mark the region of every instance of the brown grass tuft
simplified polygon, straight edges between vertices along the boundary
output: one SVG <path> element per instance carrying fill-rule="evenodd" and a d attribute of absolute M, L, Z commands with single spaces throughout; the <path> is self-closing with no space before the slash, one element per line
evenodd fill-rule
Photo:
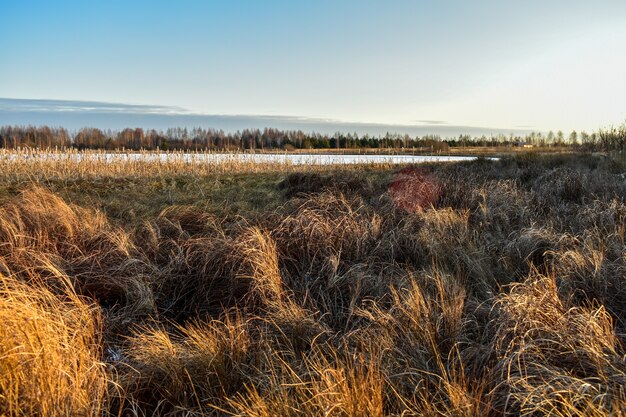
<path fill-rule="evenodd" d="M 245 378 L 255 364 L 255 342 L 248 330 L 248 325 L 239 315 L 218 321 L 191 323 L 185 326 L 177 326 L 170 331 L 160 327 L 139 329 L 129 340 L 129 346 L 125 351 L 127 365 L 123 368 L 120 383 L 125 397 L 121 398 L 122 409 L 130 409 L 136 407 L 164 414 L 176 412 L 200 413 L 208 408 L 209 404 L 221 403 L 223 397 L 227 397 L 242 389 Z"/>
<path fill-rule="evenodd" d="M 614 332 L 611 317 L 603 307 L 588 308 L 570 307 L 560 299 L 554 277 L 536 276 L 514 286 L 510 294 L 504 295 L 499 299 L 496 320 L 495 349 L 500 355 L 497 366 L 503 381 L 496 387 L 499 407 L 506 411 L 529 415 L 555 413 L 562 415 L 604 415 L 623 412 L 626 396 L 620 387 L 626 380 L 626 374 L 623 364 L 623 349 Z"/>
<path fill-rule="evenodd" d="M 41 286 L 24 284 L 13 277 L 7 277 L 0 273 L 0 414 L 10 416 L 68 416 L 72 415 L 97 416 L 106 410 L 108 381 L 104 365 L 99 359 L 101 354 L 100 333 L 100 319 L 98 309 L 76 295 L 66 281 L 66 291 L 62 297 Z"/>

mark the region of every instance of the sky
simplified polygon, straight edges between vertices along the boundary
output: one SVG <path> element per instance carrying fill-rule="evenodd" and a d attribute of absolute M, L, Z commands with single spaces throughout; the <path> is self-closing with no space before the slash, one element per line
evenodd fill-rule
<path fill-rule="evenodd" d="M 487 127 L 508 130 L 593 130 L 626 122 L 626 1 L 480 1 L 325 0 L 281 1 L 210 0 L 146 1 L 61 1 L 0 0 L 0 99 L 31 99 L 36 105 L 45 100 L 54 114 L 85 111 L 85 124 L 96 108 L 126 106 L 126 110 L 171 115 L 255 117 L 262 121 L 301 120 L 362 125 Z M 25 101 L 5 100 L 0 104 L 0 123 L 15 121 L 18 113 L 35 124 L 43 117 L 42 110 L 23 110 Z M 74 103 L 74 110 L 68 110 L 62 100 Z"/>

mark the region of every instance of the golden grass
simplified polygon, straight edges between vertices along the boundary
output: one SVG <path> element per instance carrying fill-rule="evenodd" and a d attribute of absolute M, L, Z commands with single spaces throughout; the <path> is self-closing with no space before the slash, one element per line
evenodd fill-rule
<path fill-rule="evenodd" d="M 189 205 L 170 204 L 158 214 L 148 211 L 136 218 L 112 217 L 99 210 L 99 203 L 126 188 L 128 178 L 138 178 L 148 199 L 178 169 L 199 181 L 225 181 L 228 174 L 211 171 L 232 169 L 242 175 L 232 183 L 267 174 L 268 166 L 201 168 L 132 164 L 114 167 L 98 162 L 78 168 L 71 158 L 41 165 L 0 161 L 7 169 L 0 174 L 17 188 L 4 196 L 0 208 L 0 415 L 198 416 L 203 415 L 266 416 L 326 415 L 331 416 L 490 416 L 511 415 L 602 416 L 626 414 L 626 248 L 626 189 L 623 163 L 563 156 L 547 158 L 531 157 L 421 167 L 400 200 L 388 187 L 405 179 L 412 170 L 272 167 L 273 204 L 234 214 L 215 210 L 195 188 L 187 189 Z M 94 194 L 76 204 L 60 197 L 78 176 L 88 183 L 108 183 L 107 197 Z M 420 180 L 437 183 L 437 198 L 413 200 L 410 194 L 423 190 Z M 230 193 L 225 208 L 239 201 Z M 429 204 L 408 205 L 404 202 L 419 200 Z"/>
<path fill-rule="evenodd" d="M 97 307 L 78 297 L 65 282 L 66 291 L 61 297 L 42 286 L 25 284 L 14 278 L 0 274 L 0 414 L 10 416 L 73 416 L 98 416 L 106 409 L 108 377 L 104 365 L 99 359 L 102 349 L 100 338 L 100 320 Z"/>
<path fill-rule="evenodd" d="M 8 180 L 38 182 L 56 179 L 89 179 L 107 177 L 155 177 L 166 178 L 174 176 L 188 176 L 197 177 L 222 173 L 261 173 L 269 171 L 286 172 L 296 172 L 301 170 L 301 166 L 287 162 L 256 162 L 252 160 L 242 160 L 237 153 L 221 159 L 207 162 L 205 158 L 213 156 L 212 152 L 192 152 L 172 151 L 156 153 L 152 152 L 112 152 L 93 150 L 82 151 L 72 150 L 57 151 L 53 150 L 23 149 L 14 150 L 0 149 L 0 177 Z M 306 164 L 307 170 L 323 172 L 327 170 L 323 165 Z M 392 168 L 393 164 L 385 162 L 364 165 L 374 168 Z"/>

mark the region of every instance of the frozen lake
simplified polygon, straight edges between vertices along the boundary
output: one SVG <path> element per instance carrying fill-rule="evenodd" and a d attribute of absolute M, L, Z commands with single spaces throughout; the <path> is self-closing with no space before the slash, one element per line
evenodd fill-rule
<path fill-rule="evenodd" d="M 272 163 L 285 163 L 297 165 L 321 165 L 344 164 L 379 164 L 381 163 L 402 164 L 428 162 L 447 162 L 472 160 L 476 157 L 447 156 L 436 156 L 394 155 L 339 155 L 327 154 L 323 155 L 317 154 L 240 154 L 236 155 L 228 154 L 216 154 L 212 155 L 200 155 L 208 161 L 238 160 L 245 162 Z"/>

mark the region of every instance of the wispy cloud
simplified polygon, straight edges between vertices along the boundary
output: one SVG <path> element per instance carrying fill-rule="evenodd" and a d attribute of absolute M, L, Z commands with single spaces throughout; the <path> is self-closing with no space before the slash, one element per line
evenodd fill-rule
<path fill-rule="evenodd" d="M 122 113 L 145 114 L 191 114 L 188 110 L 183 108 L 174 106 L 144 105 L 90 101 L 59 100 L 43 99 L 28 99 L 0 98 L 0 110 L 9 111 L 32 112 L 67 112 L 98 113 Z"/>
<path fill-rule="evenodd" d="M 449 123 L 445 121 L 435 120 L 416 120 L 416 122 L 420 124 L 431 125 L 446 125 Z"/>
<path fill-rule="evenodd" d="M 107 129 L 122 129 L 128 127 L 137 127 L 163 129 L 170 127 L 199 127 L 221 129 L 232 132 L 245 129 L 270 127 L 287 130 L 298 130 L 328 134 L 355 132 L 361 135 L 367 134 L 377 136 L 393 133 L 407 134 L 418 136 L 432 134 L 448 137 L 456 136 L 460 134 L 485 135 L 515 132 L 523 133 L 523 129 L 510 129 L 452 125 L 444 121 L 430 120 L 422 120 L 418 123 L 403 125 L 398 124 L 368 123 L 285 115 L 199 114 L 180 107 L 153 105 L 143 105 L 86 101 L 0 98 L 0 125 L 42 125 L 63 126 L 70 129 L 79 129 L 86 126 Z"/>

